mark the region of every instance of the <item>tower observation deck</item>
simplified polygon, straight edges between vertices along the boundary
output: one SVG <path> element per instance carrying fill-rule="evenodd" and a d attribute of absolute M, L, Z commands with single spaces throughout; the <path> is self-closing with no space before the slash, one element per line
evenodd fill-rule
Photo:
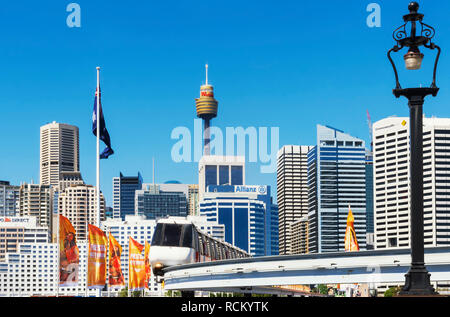
<path fill-rule="evenodd" d="M 217 116 L 218 105 L 218 101 L 214 97 L 214 89 L 212 85 L 208 84 L 208 66 L 206 63 L 205 67 L 206 71 L 206 80 L 205 84 L 200 87 L 200 97 L 195 99 L 196 101 L 196 108 L 197 116 L 203 120 L 204 126 L 204 155 L 210 155 L 210 123 L 211 119 Z"/>

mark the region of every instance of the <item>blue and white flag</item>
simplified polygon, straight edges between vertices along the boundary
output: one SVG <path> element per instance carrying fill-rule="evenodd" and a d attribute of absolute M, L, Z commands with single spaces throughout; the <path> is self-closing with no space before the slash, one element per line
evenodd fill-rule
<path fill-rule="evenodd" d="M 110 137 L 106 127 L 104 118 L 101 103 L 101 91 L 100 93 L 99 105 L 100 111 L 100 139 L 105 143 L 106 147 L 102 153 L 100 155 L 100 159 L 106 159 L 115 152 L 113 150 L 111 147 Z M 95 96 L 93 116 L 92 119 L 93 123 L 92 130 L 94 135 L 97 136 L 97 97 L 98 95 L 96 90 Z"/>

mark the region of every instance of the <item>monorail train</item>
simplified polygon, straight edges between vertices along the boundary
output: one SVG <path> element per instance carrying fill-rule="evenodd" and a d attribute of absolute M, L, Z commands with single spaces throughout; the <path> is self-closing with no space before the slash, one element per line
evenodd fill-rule
<path fill-rule="evenodd" d="M 176 265 L 236 258 L 251 257 L 248 253 L 243 250 L 223 241 L 212 237 L 199 230 L 190 220 L 180 217 L 170 217 L 158 220 L 151 244 L 149 259 L 153 272 L 157 276 L 163 276 L 163 268 Z"/>

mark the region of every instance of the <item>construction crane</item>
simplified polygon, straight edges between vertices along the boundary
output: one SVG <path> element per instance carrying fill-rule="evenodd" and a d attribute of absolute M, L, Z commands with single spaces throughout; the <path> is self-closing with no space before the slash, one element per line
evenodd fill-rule
<path fill-rule="evenodd" d="M 367 119 L 369 129 L 370 145 L 370 149 L 372 153 L 373 151 L 373 128 L 371 119 L 368 109 L 367 111 Z"/>

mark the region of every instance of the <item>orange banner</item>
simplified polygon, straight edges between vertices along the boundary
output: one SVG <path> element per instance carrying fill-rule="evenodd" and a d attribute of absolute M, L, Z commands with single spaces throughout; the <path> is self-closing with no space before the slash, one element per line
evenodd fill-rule
<path fill-rule="evenodd" d="M 88 264 L 88 288 L 103 288 L 106 283 L 106 261 L 107 243 L 107 239 L 106 235 L 102 230 L 95 226 L 88 224 L 89 234 L 89 241 Z"/>
<path fill-rule="evenodd" d="M 79 252 L 78 248 L 76 244 L 76 232 L 70 221 L 65 217 L 59 214 L 59 284 L 61 286 L 76 286 L 78 283 L 79 257 Z"/>
<path fill-rule="evenodd" d="M 345 246 L 345 251 L 359 251 L 359 246 L 357 241 L 356 234 L 354 228 L 354 217 L 350 208 L 349 206 L 349 211 L 347 221 L 347 225 L 346 229 L 344 242 Z"/>
<path fill-rule="evenodd" d="M 151 276 L 151 267 L 149 259 L 150 244 L 147 242 L 145 242 L 144 258 L 145 262 L 145 288 L 149 289 L 149 280 Z"/>
<path fill-rule="evenodd" d="M 124 281 L 124 277 L 121 268 L 121 264 L 120 257 L 122 252 L 122 248 L 115 238 L 109 232 L 109 286 L 114 287 L 114 286 L 121 287 L 125 285 Z"/>
<path fill-rule="evenodd" d="M 140 244 L 132 238 L 130 236 L 129 241 L 129 287 L 130 291 L 140 290 L 144 289 L 145 285 L 145 260 L 141 253 L 144 248 L 144 246 Z"/>

